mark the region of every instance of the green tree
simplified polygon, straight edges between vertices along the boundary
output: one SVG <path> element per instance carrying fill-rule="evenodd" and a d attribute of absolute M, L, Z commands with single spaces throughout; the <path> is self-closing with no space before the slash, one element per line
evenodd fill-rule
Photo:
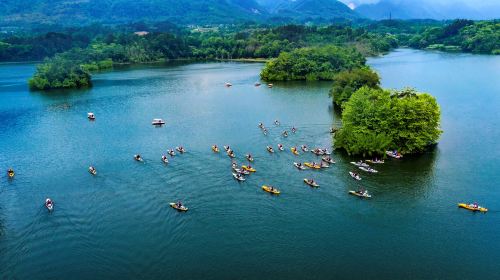
<path fill-rule="evenodd" d="M 430 145 L 436 143 L 442 132 L 439 127 L 440 121 L 440 109 L 434 97 L 424 93 L 418 93 L 412 89 L 404 89 L 400 91 L 391 92 L 386 90 L 366 87 L 357 90 L 345 104 L 342 114 L 342 126 L 334 137 L 336 148 L 345 149 L 349 154 L 374 155 L 372 154 L 383 155 L 387 149 L 396 149 L 404 154 L 421 152 Z"/>
<path fill-rule="evenodd" d="M 340 72 L 334 75 L 333 82 L 333 86 L 329 93 L 332 98 L 333 96 L 334 104 L 341 107 L 344 102 L 348 101 L 352 94 L 362 87 L 365 86 L 370 88 L 379 89 L 380 83 L 380 79 L 377 73 L 373 72 L 368 66 L 363 68 L 357 68 L 352 70 Z"/>

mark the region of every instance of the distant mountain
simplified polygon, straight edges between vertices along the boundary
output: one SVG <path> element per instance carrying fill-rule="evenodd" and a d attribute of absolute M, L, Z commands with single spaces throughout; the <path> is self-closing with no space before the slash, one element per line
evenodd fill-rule
<path fill-rule="evenodd" d="M 349 8 L 344 4 L 336 0 L 256 0 L 259 4 L 267 9 L 271 16 L 280 17 L 287 17 L 302 21 L 329 21 L 333 19 L 350 19 L 359 18 L 358 14 Z"/>
<path fill-rule="evenodd" d="M 272 18 L 285 22 L 330 21 L 334 19 L 349 19 L 358 18 L 357 14 L 342 3 L 336 0 L 198 0 L 0 0 L 0 26 L 20 26 L 27 25 L 36 26 L 41 24 L 76 25 L 84 25 L 92 23 L 123 23 L 144 21 L 148 22 L 168 21 L 178 24 L 209 24 L 232 23 L 248 21 L 263 21 Z"/>
<path fill-rule="evenodd" d="M 483 0 L 479 1 L 467 0 L 455 0 L 451 1 L 437 0 L 381 0 L 376 3 L 360 5 L 354 9 L 362 16 L 372 19 L 387 19 L 390 17 L 400 19 L 438 19 L 436 20 L 463 18 L 472 19 L 489 19 L 500 18 L 500 0 Z"/>
<path fill-rule="evenodd" d="M 25 23 L 40 24 L 55 24 L 72 25 L 87 24 L 92 22 L 111 23 L 117 23 L 135 21 L 156 21 L 169 20 L 176 23 L 185 24 L 228 23 L 249 20 L 259 20 L 267 13 L 264 8 L 253 0 L 0 0 L 0 24 L 21 24 Z"/>

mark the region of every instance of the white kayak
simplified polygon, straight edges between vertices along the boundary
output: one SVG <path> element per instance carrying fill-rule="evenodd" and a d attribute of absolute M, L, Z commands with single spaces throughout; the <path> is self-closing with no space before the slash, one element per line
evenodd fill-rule
<path fill-rule="evenodd" d="M 367 191 L 363 192 L 350 190 L 349 193 L 349 194 L 363 198 L 371 198 L 371 195 L 366 192 Z"/>
<path fill-rule="evenodd" d="M 245 181 L 245 178 L 241 175 L 236 174 L 238 173 L 232 173 L 233 176 L 236 180 L 241 181 Z"/>
<path fill-rule="evenodd" d="M 356 180 L 361 180 L 361 177 L 357 174 L 356 174 L 353 172 L 349 172 L 350 176 Z"/>
<path fill-rule="evenodd" d="M 369 167 L 369 165 L 363 162 L 359 161 L 360 162 L 350 162 L 350 163 L 359 167 Z"/>
<path fill-rule="evenodd" d="M 292 163 L 294 164 L 294 166 L 300 170 L 304 170 L 307 168 L 305 166 L 301 164 L 299 165 L 300 164 L 296 162 Z"/>
<path fill-rule="evenodd" d="M 378 173 L 378 171 L 374 169 L 373 168 L 360 166 L 361 167 L 357 167 L 360 169 L 366 172 L 373 173 Z"/>
<path fill-rule="evenodd" d="M 391 151 L 386 151 L 386 154 L 390 157 L 398 159 L 402 158 L 402 155 L 398 153 L 394 153 Z"/>
<path fill-rule="evenodd" d="M 170 163 L 169 162 L 167 157 L 166 156 L 162 156 L 162 162 L 166 164 Z"/>
<path fill-rule="evenodd" d="M 331 158 L 323 157 L 322 160 L 323 161 L 330 164 L 335 164 L 335 161 Z"/>
<path fill-rule="evenodd" d="M 52 211 L 54 206 L 54 205 L 50 198 L 47 198 L 45 202 L 45 207 L 50 211 Z"/>

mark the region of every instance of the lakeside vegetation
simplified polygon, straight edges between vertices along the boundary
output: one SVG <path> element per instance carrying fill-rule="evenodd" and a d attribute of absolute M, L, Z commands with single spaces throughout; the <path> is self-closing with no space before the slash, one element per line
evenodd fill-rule
<path fill-rule="evenodd" d="M 104 68 L 100 66 L 104 64 L 107 68 L 116 63 L 143 63 L 158 62 L 175 59 L 214 60 L 237 59 L 266 59 L 278 57 L 277 62 L 271 62 L 278 66 L 287 63 L 285 58 L 289 52 L 296 71 L 294 75 L 287 77 L 275 75 L 268 71 L 269 76 L 263 76 L 267 80 L 280 79 L 286 80 L 297 79 L 319 80 L 333 78 L 332 73 L 361 66 L 364 62 L 363 54 L 376 54 L 388 51 L 397 45 L 392 36 L 371 34 L 364 30 L 341 25 L 319 26 L 288 25 L 272 28 L 215 29 L 204 32 L 175 30 L 171 33 L 167 32 L 144 33 L 140 35 L 132 33 L 98 33 L 86 47 L 74 47 L 53 57 L 44 60 L 45 67 L 39 67 L 30 82 L 31 89 L 46 89 L 81 84 L 77 81 L 62 83 L 70 77 L 78 77 L 67 74 L 75 71 L 88 73 Z M 58 63 L 62 58 L 72 62 L 75 66 L 63 68 L 47 66 L 53 63 Z M 65 68 L 69 72 L 64 73 Z"/>
<path fill-rule="evenodd" d="M 277 58 L 267 62 L 260 75 L 263 80 L 270 81 L 305 80 L 311 81 L 316 80 L 333 80 L 336 73 L 343 71 L 361 67 L 365 64 L 366 60 L 361 54 L 353 48 L 349 48 L 332 46 L 318 47 L 296 49 L 290 52 L 282 52 Z"/>
<path fill-rule="evenodd" d="M 417 92 L 413 89 L 407 88 L 397 91 L 392 91 L 376 88 L 362 87 L 353 94 L 343 107 L 342 118 L 342 126 L 334 135 L 335 148 L 346 150 L 348 154 L 365 156 L 382 155 L 388 150 L 397 150 L 403 154 L 407 154 L 423 152 L 428 146 L 436 143 L 442 132 L 439 127 L 440 121 L 440 109 L 435 98 L 429 94 Z"/>

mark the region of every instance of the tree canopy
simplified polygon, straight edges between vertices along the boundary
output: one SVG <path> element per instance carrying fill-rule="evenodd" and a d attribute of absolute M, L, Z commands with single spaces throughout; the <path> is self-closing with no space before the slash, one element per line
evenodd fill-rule
<path fill-rule="evenodd" d="M 345 104 L 342 114 L 342 126 L 334 137 L 336 148 L 345 149 L 349 154 L 374 155 L 383 155 L 387 149 L 396 149 L 404 154 L 421 152 L 430 145 L 436 143 L 442 132 L 439 127 L 440 121 L 440 109 L 434 97 L 425 93 L 419 93 L 412 89 L 405 89 L 398 91 L 391 91 L 375 88 L 363 87 L 357 90 Z"/>
<path fill-rule="evenodd" d="M 334 104 L 341 107 L 344 102 L 348 101 L 352 94 L 363 86 L 371 88 L 379 89 L 380 83 L 380 79 L 377 73 L 373 71 L 368 67 L 364 67 L 340 72 L 334 75 L 333 80 L 333 86 L 330 92 L 330 96 L 333 97 Z"/>
<path fill-rule="evenodd" d="M 306 80 L 332 80 L 335 74 L 341 71 L 360 67 L 364 65 L 366 61 L 362 54 L 352 48 L 332 46 L 326 46 L 322 47 L 314 47 L 297 49 L 290 52 L 282 52 L 277 58 L 267 62 L 261 73 L 261 78 L 268 81 Z"/>

